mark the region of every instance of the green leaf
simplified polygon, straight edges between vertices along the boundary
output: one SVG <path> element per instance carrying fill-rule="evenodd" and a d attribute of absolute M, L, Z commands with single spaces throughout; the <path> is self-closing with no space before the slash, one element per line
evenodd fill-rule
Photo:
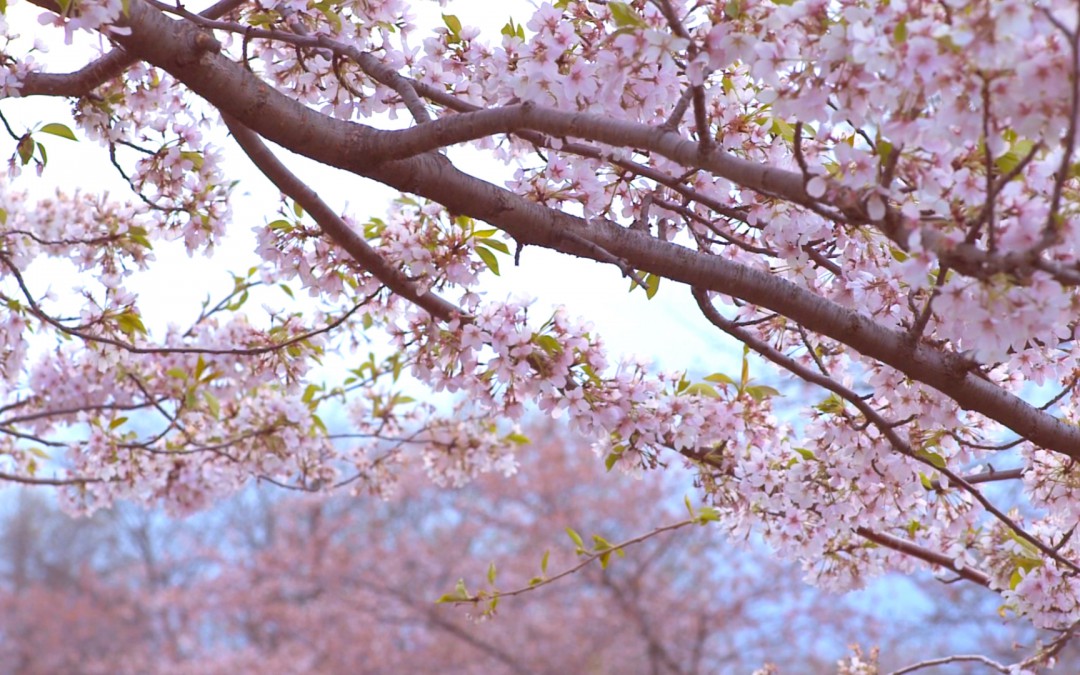
<path fill-rule="evenodd" d="M 541 570 L 542 574 L 546 575 L 548 567 L 549 560 L 550 554 L 550 550 L 546 550 L 543 555 L 541 561 Z"/>
<path fill-rule="evenodd" d="M 925 490 L 930 491 L 934 490 L 933 482 L 924 472 L 919 472 L 920 483 L 921 483 Z"/>
<path fill-rule="evenodd" d="M 496 567 L 494 562 L 490 562 L 488 570 L 487 575 L 488 582 L 492 585 L 494 585 L 496 580 Z"/>
<path fill-rule="evenodd" d="M 166 371 L 166 375 L 180 379 L 188 379 L 188 372 L 178 367 L 174 367 Z"/>
<path fill-rule="evenodd" d="M 40 131 L 44 133 L 51 134 L 59 137 L 66 138 L 73 141 L 77 141 L 78 139 L 70 128 L 63 124 L 59 123 L 50 123 L 41 127 Z"/>
<path fill-rule="evenodd" d="M 578 533 L 571 528 L 567 527 L 565 531 L 572 540 L 579 550 L 584 550 L 584 543 L 582 539 Z"/>
<path fill-rule="evenodd" d="M 143 334 L 147 332 L 141 318 L 137 313 L 130 311 L 126 311 L 116 316 L 116 320 L 120 330 L 132 338 L 136 333 Z"/>
<path fill-rule="evenodd" d="M 128 239 L 137 244 L 147 249 L 152 249 L 152 246 L 148 238 L 148 233 L 145 228 L 137 226 L 130 226 L 127 233 Z"/>
<path fill-rule="evenodd" d="M 205 162 L 204 158 L 201 153 L 194 151 L 181 151 L 180 155 L 182 158 L 192 162 L 193 167 L 197 170 L 201 170 Z"/>
<path fill-rule="evenodd" d="M 805 460 L 809 461 L 813 461 L 817 459 L 815 454 L 811 451 L 807 449 L 803 448 L 795 448 L 795 451 Z"/>
<path fill-rule="evenodd" d="M 646 27 L 645 22 L 629 4 L 621 2 L 609 2 L 608 6 L 611 12 L 615 24 L 620 27 Z"/>
<path fill-rule="evenodd" d="M 373 239 L 379 237 L 386 228 L 386 223 L 380 219 L 376 218 L 372 218 L 364 227 L 364 237 L 367 239 Z"/>
<path fill-rule="evenodd" d="M 887 141 L 879 138 L 877 142 L 877 153 L 883 163 L 887 162 L 893 151 L 893 145 Z"/>
<path fill-rule="evenodd" d="M 496 239 L 488 238 L 479 238 L 478 241 L 489 248 L 502 252 L 504 254 L 509 254 L 509 249 L 505 242 Z"/>
<path fill-rule="evenodd" d="M 30 135 L 25 135 L 19 142 L 17 146 L 17 153 L 23 166 L 27 164 L 32 160 L 35 147 L 35 143 Z"/>
<path fill-rule="evenodd" d="M 455 591 L 458 597 L 462 599 L 470 597 L 470 595 L 465 584 L 464 579 L 459 579 L 455 586 Z"/>
<path fill-rule="evenodd" d="M 460 21 L 456 16 L 443 14 L 442 18 L 451 35 L 455 38 L 459 38 L 462 25 Z"/>
<path fill-rule="evenodd" d="M 292 209 L 294 213 L 297 218 L 302 218 L 304 213 L 303 208 L 297 201 L 293 201 Z"/>
<path fill-rule="evenodd" d="M 844 410 L 844 401 L 834 394 L 830 394 L 825 400 L 818 404 L 815 408 L 823 413 L 834 414 L 838 414 Z"/>
<path fill-rule="evenodd" d="M 249 294 L 247 290 L 243 290 L 240 294 L 236 299 L 228 304 L 227 308 L 234 311 L 238 309 L 244 305 L 249 298 Z"/>
<path fill-rule="evenodd" d="M 906 19 L 901 19 L 893 30 L 893 37 L 894 43 L 898 45 L 905 43 L 908 35 Z"/>
<path fill-rule="evenodd" d="M 605 539 L 602 536 L 594 534 L 592 537 L 594 544 L 594 551 L 602 551 L 611 549 L 612 545 Z"/>
<path fill-rule="evenodd" d="M 505 438 L 505 440 L 518 445 L 526 445 L 531 443 L 531 440 L 526 436 L 516 432 L 508 434 Z"/>
<path fill-rule="evenodd" d="M 605 458 L 605 466 L 606 470 L 610 472 L 618 462 L 622 455 L 621 453 L 611 452 Z"/>
<path fill-rule="evenodd" d="M 475 249 L 479 256 L 486 265 L 496 276 L 500 275 L 498 262 L 494 254 L 488 249 L 478 245 Z"/>
<path fill-rule="evenodd" d="M 713 386 L 703 383 L 697 383 L 689 386 L 685 389 L 685 395 L 697 395 L 710 398 L 720 398 L 719 394 Z"/>
<path fill-rule="evenodd" d="M 679 394 L 683 393 L 690 385 L 692 383 L 687 379 L 685 371 L 680 376 L 680 378 L 676 386 L 676 393 Z"/>
<path fill-rule="evenodd" d="M 647 299 L 652 299 L 657 293 L 659 287 L 661 276 L 650 273 L 645 276 L 644 281 L 646 285 L 645 287 Z"/>
<path fill-rule="evenodd" d="M 746 392 L 756 401 L 759 402 L 766 398 L 779 395 L 780 392 L 774 388 L 766 385 L 754 385 L 746 388 Z"/>
<path fill-rule="evenodd" d="M 512 18 L 507 23 L 501 30 L 501 34 L 510 37 L 516 37 L 524 41 L 525 37 L 524 30 L 524 26 L 518 24 L 516 26 Z M 554 5 L 558 9 L 565 9 L 565 7 L 559 7 L 559 2 Z"/>
<path fill-rule="evenodd" d="M 326 2 L 321 2 L 314 5 L 333 27 L 336 32 L 340 32 L 343 24 L 341 18 L 330 3 Z"/>
<path fill-rule="evenodd" d="M 109 425 L 109 429 L 112 430 L 124 424 L 128 419 L 127 417 L 119 417 L 112 420 Z"/>
<path fill-rule="evenodd" d="M 203 397 L 206 402 L 211 415 L 217 420 L 220 416 L 220 403 L 217 397 L 209 391 L 203 391 Z"/>
<path fill-rule="evenodd" d="M 703 379 L 709 382 L 718 383 L 726 385 L 734 385 L 736 384 L 734 380 L 728 376 L 722 373 L 714 373 L 707 376 Z"/>
<path fill-rule="evenodd" d="M 548 354 L 560 354 L 562 351 L 562 347 L 558 340 L 552 336 L 548 335 L 538 335 L 533 338 L 532 342 L 542 349 Z"/>
<path fill-rule="evenodd" d="M 1010 529 L 1007 533 L 1010 539 L 1026 551 L 1030 553 L 1032 557 L 1020 556 L 1014 558 L 1020 562 L 1029 565 L 1024 569 L 1029 569 L 1042 564 L 1037 556 L 1041 555 L 1038 549 L 1029 541 L 1023 538 L 1014 530 Z"/>
<path fill-rule="evenodd" d="M 770 131 L 775 135 L 779 136 L 789 143 L 794 142 L 794 127 L 784 120 L 777 118 L 773 118 Z"/>
<path fill-rule="evenodd" d="M 704 525 L 711 522 L 718 522 L 720 519 L 720 513 L 716 508 L 709 506 L 705 506 L 701 510 L 697 518 L 698 524 Z"/>
<path fill-rule="evenodd" d="M 1020 139 L 1013 143 L 1007 152 L 995 160 L 995 165 L 1001 173 L 1008 173 L 1015 169 L 1023 158 L 1027 156 L 1031 151 L 1034 146 L 1034 142 L 1027 139 Z"/>
<path fill-rule="evenodd" d="M 937 469 L 944 469 L 947 465 L 946 461 L 940 454 L 924 449 L 920 449 L 915 452 L 916 456 L 928 462 Z"/>
<path fill-rule="evenodd" d="M 272 12 L 252 12 L 246 16 L 246 23 L 254 27 L 263 27 L 270 26 L 280 21 L 281 17 L 279 13 L 271 11 Z"/>
<path fill-rule="evenodd" d="M 601 568 L 605 570 L 607 569 L 610 559 L 611 555 L 611 551 L 609 551 L 604 553 L 599 556 L 599 560 L 601 564 Z"/>

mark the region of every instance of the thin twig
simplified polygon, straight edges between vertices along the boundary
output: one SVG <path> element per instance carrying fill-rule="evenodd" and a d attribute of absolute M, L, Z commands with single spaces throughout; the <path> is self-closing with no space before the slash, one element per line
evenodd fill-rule
<path fill-rule="evenodd" d="M 477 594 L 471 594 L 465 597 L 449 598 L 445 601 L 457 604 L 476 604 L 496 598 L 512 597 L 524 594 L 547 585 L 574 574 L 590 564 L 602 558 L 666 532 L 677 530 L 691 525 L 700 524 L 700 518 L 691 518 L 680 522 L 657 528 L 649 532 L 610 546 L 594 552 L 588 552 L 579 563 L 553 576 L 544 578 L 529 586 L 509 591 L 497 591 L 491 592 L 484 596 Z"/>
<path fill-rule="evenodd" d="M 427 311 L 433 316 L 444 321 L 450 321 L 453 317 L 464 315 L 459 308 L 436 295 L 422 289 L 391 264 L 362 238 L 321 199 L 316 192 L 289 170 L 269 149 L 255 133 L 233 118 L 223 113 L 223 119 L 236 141 L 260 171 L 281 191 L 303 207 L 312 217 L 327 236 L 349 253 L 356 262 L 374 276 L 393 292 Z"/>
<path fill-rule="evenodd" d="M 867 421 L 877 427 L 896 451 L 925 465 L 945 476 L 950 483 L 958 486 L 973 497 L 986 511 L 1011 530 L 1020 538 L 1029 543 L 1049 558 L 1059 563 L 1074 573 L 1080 573 L 1080 565 L 1068 559 L 1024 529 L 1012 518 L 998 508 L 973 485 L 958 474 L 946 467 L 936 465 L 929 458 L 919 455 L 896 431 L 895 426 L 890 424 L 864 400 L 852 391 L 829 378 L 818 374 L 753 336 L 749 332 L 736 327 L 713 307 L 706 294 L 698 289 L 694 289 L 693 294 L 706 318 L 717 327 L 739 340 L 764 357 L 805 380 L 831 391 L 855 406 Z M 954 570 L 961 574 L 962 570 Z"/>
<path fill-rule="evenodd" d="M 979 655 L 956 655 L 952 656 L 926 660 L 894 671 L 889 675 L 902 675 L 926 668 L 954 663 L 969 662 L 980 663 L 997 671 L 1003 673 L 1009 673 L 1014 672 L 1010 667 L 992 660 L 985 656 Z"/>
<path fill-rule="evenodd" d="M 6 255 L 0 253 L 0 260 L 11 272 L 22 292 L 34 316 L 65 334 L 90 342 L 110 345 L 134 354 L 204 354 L 227 355 L 245 355 L 249 356 L 275 352 L 305 341 L 315 336 L 329 332 L 341 325 L 360 309 L 373 299 L 373 294 L 354 306 L 339 317 L 320 328 L 303 333 L 280 343 L 263 347 L 222 349 L 193 347 L 140 347 L 133 344 L 105 336 L 89 334 L 84 330 L 69 327 L 45 312 L 35 301 L 18 269 Z"/>

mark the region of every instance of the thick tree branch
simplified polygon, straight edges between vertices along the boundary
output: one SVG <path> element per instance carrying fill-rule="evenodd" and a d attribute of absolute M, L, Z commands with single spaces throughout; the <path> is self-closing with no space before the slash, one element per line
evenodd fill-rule
<path fill-rule="evenodd" d="M 605 118 L 533 106 L 529 119 L 514 118 L 514 106 L 475 111 L 449 94 L 402 76 L 373 55 L 344 42 L 320 35 L 307 35 L 212 20 L 211 13 L 228 11 L 236 0 L 224 0 L 198 16 L 180 8 L 169 12 L 181 15 L 202 26 L 234 32 L 245 36 L 286 42 L 296 46 L 327 50 L 357 63 L 373 79 L 397 91 L 420 126 L 401 131 L 385 131 L 373 138 L 371 147 L 362 147 L 372 160 L 401 159 L 435 149 L 499 133 L 515 133 L 523 137 L 541 132 L 563 137 L 579 137 L 620 147 L 630 146 L 654 152 L 687 166 L 706 169 L 744 187 L 797 203 L 825 216 L 821 204 L 808 196 L 803 188 L 806 176 L 735 157 L 700 139 L 698 143 L 683 138 L 669 125 L 649 126 L 618 122 Z M 1080 285 L 1080 271 L 1042 258 L 1045 243 L 1026 251 L 997 254 L 968 241 L 957 245 L 932 227 L 920 227 L 920 244 L 947 265 L 966 275 L 987 278 L 1003 272 L 1024 276 L 1037 269 L 1047 272 L 1064 285 Z M 131 60 L 112 62 L 113 54 L 76 73 L 66 75 L 34 74 L 27 77 L 22 92 L 25 97 L 34 94 L 80 96 L 122 71 Z M 915 229 L 890 208 L 885 218 L 872 224 L 903 250 L 909 250 L 909 241 Z M 432 125 L 421 96 L 464 113 L 462 117 L 448 117 Z M 698 87 L 692 87 L 697 127 L 704 126 L 703 95 Z M 58 8 L 46 0 L 32 0 L 35 4 L 54 11 Z M 480 118 L 471 117 L 480 112 L 487 114 Z M 1040 146 L 1036 146 L 1028 156 L 1033 156 Z M 404 140 L 392 137 L 404 133 Z"/>
<path fill-rule="evenodd" d="M 65 74 L 43 73 L 31 73 L 22 80 L 20 90 L 22 96 L 42 95 L 75 98 L 81 98 L 106 82 L 119 76 L 129 67 L 137 62 L 138 58 L 121 49 L 114 50 L 74 72 Z M 200 16 L 210 19 L 215 19 L 225 15 L 244 4 L 248 0 L 221 0 L 202 12 Z M 55 10 L 46 4 L 36 3 L 45 8 Z"/>
<path fill-rule="evenodd" d="M 387 161 L 378 154 L 404 139 L 466 127 L 474 122 L 462 121 L 439 127 L 434 121 L 407 132 L 381 132 L 365 126 L 328 118 L 277 92 L 236 63 L 214 51 L 212 38 L 187 22 L 174 22 L 139 0 L 132 0 L 128 22 L 132 35 L 115 37 L 128 51 L 168 71 L 190 89 L 265 138 L 315 160 L 439 202 L 451 210 L 490 223 L 522 242 L 596 260 L 596 251 L 581 241 L 591 242 L 638 269 L 690 285 L 730 295 L 788 317 L 936 389 L 955 400 L 960 407 L 980 412 L 1042 447 L 1080 459 L 1080 428 L 1053 417 L 979 376 L 972 361 L 928 345 L 914 344 L 902 333 L 881 326 L 863 314 L 842 307 L 783 279 L 715 257 L 695 252 L 601 220 L 588 221 L 553 210 L 457 170 L 443 155 L 423 154 L 400 161 Z M 803 192 L 799 173 L 782 172 L 712 151 L 701 158 L 698 145 L 668 131 L 583 115 L 547 112 L 534 106 L 518 106 L 514 114 L 546 131 L 620 145 L 639 145 L 693 166 L 702 165 L 741 184 L 767 193 L 797 197 Z M 480 119 L 506 125 L 509 114 L 496 109 Z"/>
<path fill-rule="evenodd" d="M 792 202 L 806 204 L 812 201 L 803 188 L 802 178 L 799 174 L 736 157 L 720 149 L 710 148 L 704 151 L 699 144 L 663 127 L 622 121 L 607 117 L 575 112 L 566 112 L 529 103 L 523 103 L 442 118 L 427 124 L 398 131 L 390 131 L 371 148 L 377 157 L 389 159 L 402 159 L 440 148 L 501 133 L 509 133 L 522 129 L 537 131 L 555 136 L 576 137 L 617 147 L 640 148 L 663 156 L 684 166 L 705 169 L 728 180 L 756 191 L 778 196 Z"/>

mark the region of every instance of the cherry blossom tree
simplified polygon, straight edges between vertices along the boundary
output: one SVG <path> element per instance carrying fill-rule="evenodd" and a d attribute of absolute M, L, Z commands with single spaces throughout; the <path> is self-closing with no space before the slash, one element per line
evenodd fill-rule
<path fill-rule="evenodd" d="M 123 497 L 190 513 L 233 493 L 254 476 L 315 492 L 343 486 L 384 494 L 414 465 L 442 484 L 460 485 L 486 471 L 511 472 L 527 440 L 514 426 L 529 407 L 566 419 L 608 465 L 635 474 L 683 462 L 695 471 L 703 517 L 738 541 L 756 535 L 827 589 L 851 589 L 887 571 L 926 570 L 997 593 L 1002 611 L 1058 636 L 1000 671 L 1032 669 L 1053 660 L 1080 622 L 1080 553 L 1072 536 L 1080 506 L 1074 462 L 1080 455 L 1076 381 L 1077 171 L 1079 8 L 1072 2 L 749 0 L 558 1 L 485 37 L 449 12 L 434 31 L 417 29 L 402 0 L 294 3 L 225 0 L 202 10 L 151 0 L 34 0 L 46 28 L 4 24 L 5 110 L 20 98 L 62 97 L 73 101 L 76 127 L 44 118 L 26 129 L 8 124 L 13 149 L 0 210 L 5 396 L 0 412 L 6 480 L 58 485 L 69 510 L 90 512 Z M 485 277 L 541 248 L 593 261 L 630 280 L 645 303 L 661 287 L 694 297 L 703 319 L 791 378 L 775 389 L 753 380 L 747 358 L 741 373 L 659 372 L 606 351 L 602 337 L 570 311 L 484 295 Z M 235 221 L 223 147 L 235 143 L 289 201 L 258 228 L 260 265 L 236 276 L 235 289 L 189 324 L 148 332 L 130 275 L 151 265 L 159 241 L 182 240 L 192 256 L 209 256 Z M 42 200 L 25 191 L 31 165 L 48 177 L 48 148 L 56 137 L 91 139 L 130 185 L 133 197 L 65 192 Z M 265 142 L 403 193 L 388 215 L 334 208 Z M 34 282 L 32 263 L 47 256 L 71 261 L 85 278 L 75 309 Z M 308 293 L 302 311 L 281 300 L 265 325 L 243 309 L 250 294 L 276 283 Z M 455 163 L 458 145 L 467 145 L 505 167 L 498 178 L 479 178 Z M 352 349 L 361 332 L 383 331 L 394 343 L 393 355 L 361 361 Z M 72 73 L 49 68 L 42 51 L 83 54 L 86 35 L 98 53 Z M 432 390 L 457 395 L 451 410 L 405 394 L 403 373 Z M 352 359 L 336 380 L 314 367 L 337 353 Z M 777 394 L 798 395 L 799 415 L 777 414 Z"/>
<path fill-rule="evenodd" d="M 1003 629 L 993 611 L 978 611 L 988 595 L 964 598 L 933 587 L 880 608 L 864 600 L 849 602 L 802 584 L 797 566 L 783 563 L 759 547 L 737 548 L 703 527 L 651 537 L 602 569 L 591 564 L 560 584 L 502 603 L 494 620 L 475 623 L 456 607 L 434 603 L 433 589 L 452 587 L 462 574 L 471 587 L 494 561 L 499 583 L 526 585 L 546 559 L 549 570 L 568 568 L 577 556 L 562 527 L 568 524 L 615 541 L 677 519 L 684 506 L 676 496 L 688 477 L 650 471 L 640 482 L 603 468 L 576 439 L 551 428 L 531 429 L 541 453 L 522 453 L 521 471 L 510 479 L 488 474 L 461 490 L 446 491 L 413 474 L 388 501 L 374 503 L 341 495 L 313 495 L 251 490 L 190 521 L 168 520 L 124 505 L 75 522 L 50 509 L 38 493 L 24 493 L 0 525 L 0 658 L 21 673 L 86 672 L 417 672 L 538 673 L 575 672 L 585 666 L 601 672 L 748 673 L 768 662 L 783 672 L 826 672 L 855 643 L 882 644 L 882 662 L 905 662 L 906 653 L 950 654 L 971 641 L 995 656 L 1018 654 L 1013 642 L 1032 644 L 1036 631 L 1019 624 L 1019 635 Z M 945 616 L 904 611 L 899 620 L 890 613 L 911 604 L 935 605 Z"/>

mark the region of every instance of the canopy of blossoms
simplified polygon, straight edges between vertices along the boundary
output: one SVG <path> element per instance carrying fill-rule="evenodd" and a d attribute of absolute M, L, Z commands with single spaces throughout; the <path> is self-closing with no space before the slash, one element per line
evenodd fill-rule
<path fill-rule="evenodd" d="M 1080 95 L 1076 2 L 857 0 L 559 0 L 487 36 L 448 13 L 435 31 L 418 29 L 404 0 L 224 1 L 200 10 L 155 0 L 32 0 L 41 23 L 3 26 L 2 111 L 26 98 L 63 96 L 74 103 L 75 130 L 51 120 L 10 131 L 11 160 L 0 199 L 1 374 L 0 453 L 8 481 L 57 483 L 71 509 L 92 511 L 119 498 L 161 503 L 178 513 L 199 509 L 257 477 L 313 491 L 345 486 L 382 493 L 412 463 L 439 482 L 458 485 L 482 471 L 513 471 L 514 453 L 530 451 L 514 424 L 533 405 L 590 437 L 601 460 L 633 473 L 683 461 L 696 469 L 701 494 L 734 539 L 759 534 L 784 557 L 801 559 L 816 582 L 842 590 L 883 572 L 926 569 L 1000 592 L 1004 609 L 1068 637 L 1080 618 L 1080 546 L 1072 536 L 1080 511 L 1077 338 L 1080 226 L 1075 152 Z M 661 285 L 693 297 L 707 321 L 788 374 L 799 417 L 774 412 L 778 391 L 741 372 L 695 378 L 608 353 L 601 336 L 571 313 L 484 295 L 485 273 L 527 258 L 535 246 L 594 261 L 631 280 L 645 303 Z M 236 277 L 236 291 L 188 324 L 155 335 L 145 329 L 130 274 L 153 264 L 156 242 L 183 239 L 196 267 L 236 222 L 221 143 L 236 144 L 289 201 L 258 226 L 260 266 Z M 133 189 L 130 196 L 62 192 L 38 201 L 23 190 L 61 136 L 99 144 Z M 265 141 L 405 194 L 389 214 L 334 210 L 279 158 Z M 33 261 L 48 256 L 69 260 L 82 272 L 81 312 L 71 317 L 29 277 Z M 305 299 L 307 312 L 277 311 L 269 325 L 245 312 L 248 290 L 280 284 Z M 43 68 L 39 51 L 62 52 L 86 32 L 101 52 L 68 74 Z M 506 167 L 493 183 L 457 167 L 444 149 L 468 143 Z M 395 341 L 392 357 L 363 361 L 350 350 L 360 331 L 382 331 Z M 457 397 L 453 410 L 415 401 L 400 390 L 402 373 Z M 334 382 L 311 374 L 320 359 L 341 352 L 359 364 Z M 346 405 L 348 424 L 328 427 L 319 411 Z"/>

